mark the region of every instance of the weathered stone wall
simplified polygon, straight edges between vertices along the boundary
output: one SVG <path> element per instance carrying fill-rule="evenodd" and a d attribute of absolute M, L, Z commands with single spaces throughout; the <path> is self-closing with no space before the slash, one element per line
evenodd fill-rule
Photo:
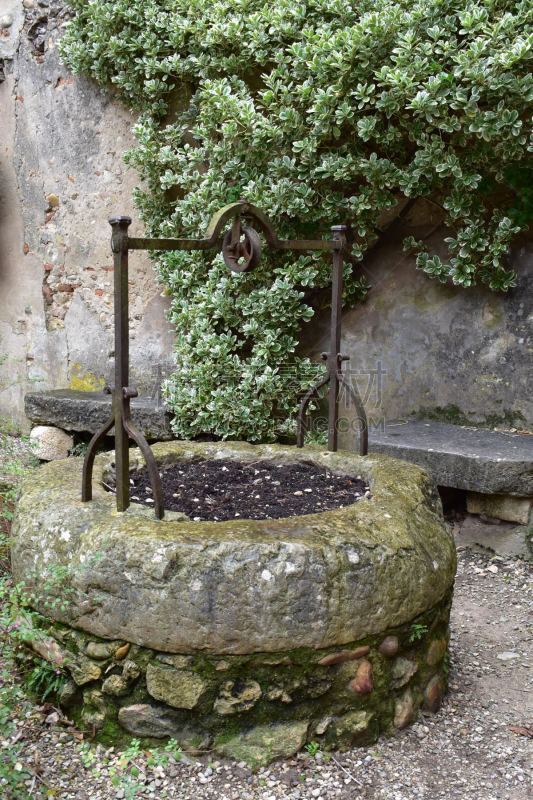
<path fill-rule="evenodd" d="M 445 254 L 444 238 L 447 234 L 439 223 L 439 213 L 423 202 L 419 202 L 401 225 L 392 224 L 383 241 L 365 260 L 364 273 L 372 287 L 366 302 L 344 313 L 342 351 L 350 357 L 347 368 L 364 398 L 371 424 L 379 425 L 414 414 L 462 424 L 478 423 L 504 427 L 531 428 L 533 424 L 533 395 L 531 391 L 533 308 L 533 245 L 530 238 L 521 237 L 510 255 L 510 262 L 518 274 L 517 286 L 506 293 L 496 293 L 485 287 L 463 288 L 437 282 L 416 269 L 413 257 L 402 252 L 402 240 L 407 234 L 419 239 L 426 238 L 437 252 Z M 324 314 L 306 329 L 302 348 L 316 358 L 328 345 L 328 317 Z M 349 430 L 343 440 L 352 442 L 353 434 Z M 354 409 L 345 409 L 346 418 L 354 415 Z"/>
<path fill-rule="evenodd" d="M 122 155 L 134 142 L 131 130 L 134 118 L 119 101 L 90 81 L 70 75 L 59 60 L 56 45 L 65 18 L 60 3 L 38 0 L 0 0 L 0 15 L 7 26 L 0 30 L 0 54 L 6 79 L 0 83 L 1 122 L 0 127 L 0 356 L 9 356 L 0 368 L 0 413 L 23 423 L 23 396 L 27 390 L 59 387 L 96 388 L 109 378 L 113 364 L 112 309 L 112 264 L 108 218 L 115 213 L 133 213 L 132 195 L 138 176 L 124 165 Z M 130 258 L 131 359 L 133 379 L 146 386 L 154 381 L 154 364 L 169 362 L 173 342 L 165 316 L 165 305 L 149 259 L 138 253 Z"/>
<path fill-rule="evenodd" d="M 131 113 L 114 97 L 87 80 L 71 76 L 58 59 L 56 44 L 64 18 L 60 3 L 47 0 L 0 0 L 0 14 L 13 22 L 0 30 L 0 54 L 6 79 L 0 84 L 0 413 L 24 422 L 23 395 L 30 389 L 61 388 L 93 388 L 109 377 L 113 362 L 112 323 L 112 275 L 107 218 L 114 213 L 133 213 L 132 194 L 138 177 L 122 163 L 123 152 L 133 144 Z M 344 314 L 344 348 L 353 369 L 365 372 L 357 378 L 363 393 L 372 380 L 366 403 L 375 424 L 417 412 L 451 419 L 525 428 L 533 424 L 533 400 L 527 384 L 532 369 L 531 326 L 533 307 L 533 255 L 530 241 L 519 242 L 511 258 L 519 274 L 519 286 L 504 296 L 479 287 L 469 290 L 437 283 L 416 270 L 412 258 L 401 253 L 403 235 L 429 236 L 436 249 L 441 249 L 445 233 L 439 226 L 439 211 L 420 202 L 401 228 L 391 228 L 386 242 L 375 250 L 364 264 L 372 289 L 367 302 Z M 153 376 L 153 364 L 170 362 L 173 339 L 164 316 L 165 306 L 148 259 L 138 253 L 131 258 L 132 378 L 145 387 Z M 317 356 L 327 345 L 327 319 L 315 318 L 305 330 L 303 348 Z M 2 366 L 1 355 L 10 355 Z"/>

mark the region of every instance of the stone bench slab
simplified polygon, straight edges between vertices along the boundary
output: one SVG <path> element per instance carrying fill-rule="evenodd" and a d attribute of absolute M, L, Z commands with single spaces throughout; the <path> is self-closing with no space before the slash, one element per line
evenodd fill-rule
<path fill-rule="evenodd" d="M 52 425 L 68 431 L 93 433 L 104 424 L 111 414 L 111 396 L 102 392 L 90 392 L 70 390 L 52 390 L 40 392 L 28 393 L 25 397 L 25 413 L 34 425 Z M 168 441 L 174 438 L 170 425 L 170 416 L 164 407 L 149 397 L 138 397 L 131 401 L 132 420 L 148 440 Z"/>
<path fill-rule="evenodd" d="M 389 455 L 415 463 L 424 468 L 432 475 L 438 485 L 488 494 L 502 494 L 518 496 L 533 496 L 533 435 L 497 432 L 481 428 L 473 428 L 432 421 L 411 420 L 404 423 L 388 423 L 383 431 L 371 431 L 370 436 L 370 451 Z"/>

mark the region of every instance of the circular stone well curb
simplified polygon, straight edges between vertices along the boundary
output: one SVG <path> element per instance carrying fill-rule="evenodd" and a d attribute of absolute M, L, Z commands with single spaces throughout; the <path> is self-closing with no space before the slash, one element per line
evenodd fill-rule
<path fill-rule="evenodd" d="M 453 539 L 443 521 L 438 494 L 423 469 L 380 455 L 360 457 L 348 452 L 329 453 L 318 447 L 255 446 L 242 443 L 168 442 L 152 447 L 160 465 L 191 459 L 302 461 L 366 479 L 373 496 L 346 507 L 314 514 L 271 520 L 238 519 L 224 522 L 194 522 L 169 513 L 163 522 L 155 519 L 150 509 L 135 503 L 122 515 L 115 510 L 115 498 L 102 487 L 112 469 L 112 454 L 99 455 L 95 465 L 93 502 L 80 502 L 81 458 L 52 462 L 35 471 L 23 483 L 13 528 L 12 561 L 15 580 L 32 585 L 41 612 L 56 623 L 50 630 L 73 677 L 72 698 L 82 692 L 84 721 L 114 738 L 122 728 L 137 736 L 175 736 L 186 727 L 190 741 L 214 743 L 219 751 L 256 764 L 299 749 L 308 738 L 323 739 L 325 747 L 347 746 L 412 721 L 421 702 L 434 711 L 444 691 L 448 616 L 456 563 Z M 114 651 L 131 647 L 127 670 Z M 143 464 L 138 451 L 132 451 L 132 463 Z M 272 737 L 272 724 L 287 726 Z"/>

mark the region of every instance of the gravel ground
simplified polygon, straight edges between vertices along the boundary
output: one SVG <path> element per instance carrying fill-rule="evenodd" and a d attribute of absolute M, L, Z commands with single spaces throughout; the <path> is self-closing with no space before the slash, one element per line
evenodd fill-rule
<path fill-rule="evenodd" d="M 133 758 L 128 768 L 117 768 L 119 754 L 100 747 L 83 755 L 84 743 L 80 744 L 80 734 L 60 724 L 51 708 L 30 711 L 18 726 L 17 736 L 23 745 L 22 764 L 31 768 L 34 776 L 27 784 L 32 797 L 57 797 L 63 800 L 127 800 L 131 797 L 216 800 L 262 800 L 323 798 L 389 800 L 524 800 L 532 798 L 530 766 L 532 753 L 533 688 L 531 638 L 528 632 L 528 592 L 531 605 L 531 567 L 525 563 L 461 549 L 453 612 L 451 680 L 450 692 L 439 714 L 426 717 L 394 738 L 380 740 L 376 745 L 340 754 L 304 754 L 253 774 L 243 765 L 218 761 L 184 759 L 154 766 L 144 752 Z M 132 762 L 139 774 L 133 778 L 131 771 Z"/>

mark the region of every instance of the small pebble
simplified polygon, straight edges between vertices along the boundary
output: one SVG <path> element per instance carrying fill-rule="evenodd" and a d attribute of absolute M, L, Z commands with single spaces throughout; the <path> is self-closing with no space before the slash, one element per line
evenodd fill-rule
<path fill-rule="evenodd" d="M 513 651 L 505 651 L 503 652 L 498 654 L 497 657 L 500 661 L 510 661 L 515 659 L 520 658 L 520 654 Z"/>

